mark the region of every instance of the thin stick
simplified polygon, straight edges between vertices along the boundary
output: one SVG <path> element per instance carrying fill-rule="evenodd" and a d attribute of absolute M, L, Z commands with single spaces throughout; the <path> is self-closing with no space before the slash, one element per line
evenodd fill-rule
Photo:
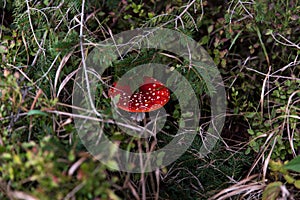
<path fill-rule="evenodd" d="M 88 75 L 87 68 L 85 61 L 85 56 L 83 44 L 84 36 L 83 37 L 83 32 L 84 14 L 84 10 L 85 0 L 82 0 L 81 18 L 80 25 L 80 47 L 82 59 L 82 65 L 85 77 L 86 82 L 86 86 L 88 93 L 88 98 L 92 107 L 93 112 L 98 116 L 100 117 L 102 116 L 96 109 L 91 96 L 91 90 L 90 88 Z"/>

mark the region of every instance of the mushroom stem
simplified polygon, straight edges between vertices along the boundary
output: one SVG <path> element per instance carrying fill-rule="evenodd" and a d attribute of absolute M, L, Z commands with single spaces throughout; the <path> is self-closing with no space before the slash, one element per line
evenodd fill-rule
<path fill-rule="evenodd" d="M 145 113 L 143 112 L 139 112 L 135 113 L 132 113 L 130 117 L 131 119 L 135 121 L 140 122 L 144 119 L 145 119 Z"/>

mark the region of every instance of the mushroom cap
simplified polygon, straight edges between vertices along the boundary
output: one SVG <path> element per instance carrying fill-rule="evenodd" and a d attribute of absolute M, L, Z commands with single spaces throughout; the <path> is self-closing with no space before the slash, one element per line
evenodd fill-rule
<path fill-rule="evenodd" d="M 138 88 L 138 90 L 132 93 L 129 85 L 120 85 L 116 83 L 113 84 L 114 88 L 110 88 L 108 95 L 112 98 L 117 98 L 117 106 L 121 109 L 130 112 L 150 112 L 158 109 L 162 107 L 169 101 L 170 97 L 170 93 L 169 89 L 160 82 L 152 77 L 144 76 L 143 81 L 144 79 L 143 85 Z"/>

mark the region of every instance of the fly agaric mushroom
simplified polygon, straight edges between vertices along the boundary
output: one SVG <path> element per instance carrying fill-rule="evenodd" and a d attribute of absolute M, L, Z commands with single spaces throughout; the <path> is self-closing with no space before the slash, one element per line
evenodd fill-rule
<path fill-rule="evenodd" d="M 150 112 L 158 109 L 162 107 L 169 101 L 170 97 L 170 93 L 169 89 L 160 82 L 153 78 L 146 76 L 145 75 L 143 85 L 139 87 L 137 91 L 132 94 L 131 91 L 130 86 L 126 85 L 120 85 L 116 83 L 113 84 L 114 88 L 110 88 L 109 93 L 108 92 L 109 97 L 114 98 L 120 95 L 117 103 L 117 107 L 121 109 L 126 111 L 131 112 L 138 114 L 142 114 L 142 116 L 137 116 L 133 118 L 137 121 L 141 121 L 145 116 L 144 112 Z"/>

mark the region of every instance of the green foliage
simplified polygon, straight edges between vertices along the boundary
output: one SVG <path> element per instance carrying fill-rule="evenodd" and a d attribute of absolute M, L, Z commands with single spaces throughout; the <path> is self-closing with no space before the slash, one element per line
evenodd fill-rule
<path fill-rule="evenodd" d="M 189 150 L 171 166 L 167 166 L 158 172 L 161 178 L 159 192 L 160 198 L 171 199 L 205 199 L 247 176 L 250 169 L 257 173 L 261 173 L 262 166 L 258 160 L 256 166 L 251 166 L 255 156 L 262 159 L 271 154 L 271 161 L 266 175 L 273 181 L 268 184 L 262 195 L 263 199 L 274 199 L 280 196 L 281 186 L 285 186 L 298 198 L 300 185 L 299 176 L 299 157 L 291 160 L 300 149 L 299 120 L 300 113 L 299 104 L 300 95 L 299 40 L 300 6 L 298 1 L 259 1 L 243 2 L 235 0 L 226 3 L 219 1 L 196 1 L 192 4 L 180 0 L 168 1 L 98 1 L 86 1 L 83 29 L 85 54 L 90 53 L 96 42 L 109 38 L 113 34 L 134 28 L 160 26 L 177 30 L 195 39 L 206 49 L 221 72 L 224 80 L 227 96 L 227 121 L 224 128 L 229 145 L 218 144 L 210 155 L 199 160 L 197 153 L 203 139 L 198 135 Z M 141 185 L 146 184 L 146 196 L 152 198 L 157 193 L 153 174 L 142 174 L 129 175 L 125 173 L 107 170 L 103 165 L 86 154 L 86 150 L 77 136 L 72 120 L 70 108 L 74 74 L 81 65 L 81 59 L 79 31 L 82 1 L 77 0 L 53 1 L 46 0 L 38 1 L 7 0 L 0 3 L 1 12 L 0 51 L 1 59 L 0 80 L 0 199 L 10 199 L 9 191 L 21 191 L 40 199 L 121 199 L 134 199 L 136 194 L 141 196 Z M 207 72 L 203 71 L 203 77 L 198 76 L 180 56 L 167 52 L 148 49 L 132 52 L 121 59 L 112 62 L 113 52 L 106 52 L 104 56 L 95 55 L 91 64 L 102 64 L 111 65 L 103 75 L 104 84 L 99 84 L 97 93 L 99 97 L 107 92 L 109 85 L 135 66 L 148 63 L 159 63 L 164 64 L 184 75 L 190 83 L 201 104 L 201 114 L 204 124 L 209 121 L 210 114 L 208 92 L 212 88 L 204 83 Z M 178 105 L 178 98 L 173 93 L 170 103 L 165 106 L 169 116 L 158 138 L 157 148 L 165 146 L 184 121 L 180 121 L 180 116 L 186 114 Z M 120 143 L 121 148 L 132 151 L 138 151 L 139 139 L 125 135 L 124 131 L 109 123 L 103 123 L 105 132 L 110 139 Z M 105 120 L 111 120 L 111 110 L 110 99 L 96 97 L 96 105 Z M 148 148 L 148 141 L 143 141 L 142 148 Z M 157 42 L 164 40 L 169 35 L 163 35 Z M 163 153 L 158 163 L 164 159 Z"/>
<path fill-rule="evenodd" d="M 263 195 L 263 199 L 274 198 L 274 199 L 279 196 L 280 188 L 278 192 L 273 191 L 278 189 L 277 185 L 278 186 L 279 186 L 283 185 L 282 181 L 285 181 L 285 184 L 291 184 L 295 186 L 295 188 L 300 189 L 299 185 L 300 181 L 299 177 L 300 173 L 299 169 L 300 163 L 300 158 L 299 156 L 289 161 L 284 162 L 286 163 L 281 163 L 283 162 L 279 160 L 277 161 L 271 160 L 269 163 L 269 167 L 271 171 L 271 173 L 270 174 L 275 181 L 268 184 L 268 185 L 265 189 Z M 296 174 L 291 172 L 297 172 Z"/>
<path fill-rule="evenodd" d="M 263 193 L 262 200 L 276 200 L 279 196 L 281 190 L 282 184 L 283 186 L 282 182 L 278 181 L 279 182 L 273 182 L 269 184 L 268 184 Z"/>
<path fill-rule="evenodd" d="M 297 157 L 285 164 L 284 164 L 283 168 L 285 168 L 285 169 L 294 171 L 300 173 L 300 156 L 297 156 Z"/>
<path fill-rule="evenodd" d="M 17 79 L 18 73 L 13 74 L 7 69 L 1 66 L 1 70 L 4 74 L 0 74 L 0 88 L 1 106 L 1 110 L 0 117 L 3 118 L 9 117 L 12 113 L 16 113 L 21 106 L 22 102 L 22 96 L 21 89 L 18 83 L 17 84 Z M 9 121 L 8 119 L 2 121 L 3 124 Z"/>
<path fill-rule="evenodd" d="M 70 167 L 72 166 L 74 161 L 72 147 L 67 144 L 64 144 L 55 137 L 48 136 L 40 139 L 38 144 L 33 141 L 25 142 L 16 145 L 8 142 L 10 140 L 4 141 L 6 145 L 1 147 L 1 154 L 0 159 L 1 163 L 0 170 L 1 177 L 0 179 L 1 183 L 10 182 L 10 190 L 21 190 L 34 196 L 40 199 L 62 199 L 75 187 L 79 185 L 82 189 L 77 193 L 78 199 L 91 199 L 98 196 L 102 199 L 117 199 L 117 198 L 110 189 L 110 184 L 106 179 L 104 166 L 99 166 L 86 156 L 79 158 L 85 162 L 78 168 L 76 173 L 72 172 Z M 118 181 L 117 180 L 116 176 L 112 180 L 112 182 Z M 1 139 L 5 139 L 3 134 Z M 93 181 L 95 177 L 98 181 Z"/>
<path fill-rule="evenodd" d="M 300 180 L 300 179 L 296 178 L 299 177 L 300 173 L 300 156 L 298 156 L 290 161 L 283 163 L 280 161 L 275 161 L 271 160 L 269 163 L 269 167 L 271 171 L 272 172 L 270 174 L 274 177 L 276 181 L 269 183 L 265 189 L 264 190 L 263 194 L 262 199 L 267 200 L 276 199 L 280 196 L 279 195 L 282 190 L 280 189 L 283 185 L 284 184 L 282 181 L 280 177 L 284 177 L 283 178 L 286 183 L 285 184 L 292 184 L 298 189 L 300 189 L 300 184 L 299 186 Z M 297 174 L 291 173 L 291 171 L 297 172 Z M 279 178 L 280 181 L 278 181 Z"/>
<path fill-rule="evenodd" d="M 296 133 L 291 139 L 290 132 L 297 132 L 297 128 L 299 125 L 299 120 L 293 116 L 299 116 L 299 109 L 297 108 L 297 104 L 291 103 L 300 96 L 300 92 L 297 90 L 300 86 L 300 82 L 295 80 L 288 80 L 280 84 L 277 81 L 276 86 L 272 91 L 269 99 L 264 103 L 268 105 L 268 113 L 263 116 L 259 114 L 254 112 L 247 115 L 246 116 L 252 125 L 248 132 L 252 137 L 254 139 L 250 142 L 250 146 L 245 153 L 249 153 L 251 147 L 255 152 L 259 152 L 260 149 L 265 141 L 265 137 L 269 134 L 276 136 L 277 140 L 277 144 L 274 149 L 272 153 L 272 158 L 277 159 L 279 158 L 283 160 L 288 159 L 292 153 L 291 143 L 294 149 L 298 149 L 300 146 L 300 135 Z"/>
<path fill-rule="evenodd" d="M 202 142 L 200 137 L 197 137 L 187 153 L 184 154 L 169 171 L 170 175 L 166 178 L 162 191 L 163 198 L 173 199 L 181 195 L 185 199 L 207 199 L 211 196 L 213 192 L 229 185 L 228 180 L 228 176 L 238 181 L 246 173 L 245 169 L 249 167 L 253 158 L 246 156 L 241 152 L 234 154 L 224 150 L 221 144 L 218 144 L 215 149 L 207 158 L 195 159 L 195 154 Z M 177 180 L 181 180 L 176 182 L 172 180 L 175 175 Z M 189 187 L 192 183 L 193 188 Z M 221 154 L 218 152 L 224 152 Z"/>

